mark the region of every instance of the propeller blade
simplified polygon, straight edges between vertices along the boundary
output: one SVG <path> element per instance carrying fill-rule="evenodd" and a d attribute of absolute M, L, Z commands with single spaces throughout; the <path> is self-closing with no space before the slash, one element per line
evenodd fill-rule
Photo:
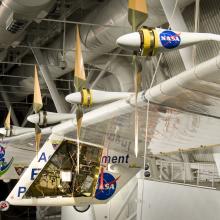
<path fill-rule="evenodd" d="M 141 76 L 142 69 L 141 64 L 139 62 L 135 62 L 139 64 L 134 64 L 139 66 L 136 67 L 135 76 L 135 93 L 137 99 L 138 91 L 139 93 L 141 89 L 142 75 Z"/>
<path fill-rule="evenodd" d="M 41 93 L 39 81 L 38 76 L 37 66 L 35 65 L 34 83 L 34 95 L 33 104 L 33 108 L 36 114 L 37 113 L 41 110 L 41 109 L 43 106 L 42 98 Z"/>
<path fill-rule="evenodd" d="M 34 92 L 33 105 L 33 109 L 35 113 L 41 112 L 40 111 L 43 106 L 42 98 L 41 93 L 39 81 L 38 77 L 38 73 L 37 66 L 35 65 L 34 82 Z M 40 148 L 40 144 L 42 133 L 41 135 L 41 130 L 38 124 L 36 122 L 35 127 L 35 140 L 36 152 L 37 156 Z"/>
<path fill-rule="evenodd" d="M 139 146 L 138 148 L 139 140 L 139 121 L 138 108 L 136 104 L 135 107 L 135 141 L 134 152 L 136 157 L 138 156 Z"/>
<path fill-rule="evenodd" d="M 77 174 L 79 174 L 79 170 L 80 166 L 79 161 L 80 163 L 80 146 L 79 142 L 81 129 L 83 114 L 83 111 L 81 106 L 79 105 L 78 104 L 76 112 L 77 126 L 77 171 L 76 169 Z"/>
<path fill-rule="evenodd" d="M 74 84 L 77 91 L 78 91 L 82 89 L 84 84 L 85 84 L 86 78 L 84 67 L 83 57 L 82 55 L 81 46 L 79 30 L 78 25 L 76 27 L 76 43 L 75 60 L 75 67 Z"/>
<path fill-rule="evenodd" d="M 130 24 L 132 27 L 132 31 L 137 31 L 138 27 L 144 23 L 148 17 L 148 13 L 147 0 L 128 0 L 128 20 Z M 139 119 L 138 115 L 137 96 L 139 91 L 141 87 L 141 72 L 142 68 L 141 67 L 141 63 L 137 60 L 137 56 L 135 54 L 133 57 L 134 70 L 135 68 L 134 75 L 135 95 L 135 146 L 135 154 L 137 158 L 138 152 L 138 142 L 139 136 L 138 127 Z M 131 45 L 131 48 L 137 48 L 140 42 L 140 36 L 138 39 L 138 34 L 136 34 L 138 33 L 132 34 L 133 39 L 135 39 L 135 43 L 137 40 L 137 44 L 135 44 Z M 124 42 L 124 38 L 117 39 L 117 43 L 122 46 L 128 43 Z M 126 38 L 125 41 L 127 41 Z"/>
<path fill-rule="evenodd" d="M 139 117 L 138 112 L 137 99 L 138 93 L 141 89 L 141 79 L 142 79 L 141 75 L 142 67 L 140 61 L 136 58 L 138 57 L 134 57 L 135 74 L 134 78 L 135 84 L 135 151 L 134 149 L 136 158 L 138 156 L 139 146 L 138 148 L 139 132 Z"/>
<path fill-rule="evenodd" d="M 145 22 L 148 16 L 148 13 L 147 4 L 146 0 L 129 0 L 128 3 L 128 20 L 131 26 L 133 31 L 137 30 L 138 27 Z"/>
<path fill-rule="evenodd" d="M 80 38 L 79 29 L 78 24 L 76 27 L 76 40 L 75 63 L 75 67 L 74 82 L 75 90 L 78 91 L 82 90 L 84 88 L 86 80 L 86 76 L 84 66 L 83 58 L 82 54 Z M 83 110 L 81 105 L 77 105 L 76 115 L 77 123 L 77 169 L 76 171 L 79 175 L 79 170 L 80 166 L 79 161 L 80 163 L 80 146 L 79 142 L 80 136 L 81 127 L 83 115 Z"/>
<path fill-rule="evenodd" d="M 82 123 L 83 113 L 82 107 L 79 105 L 78 104 L 76 112 L 77 126 L 78 135 L 80 136 L 80 132 Z"/>
<path fill-rule="evenodd" d="M 36 153 L 38 153 L 40 148 L 41 136 L 42 136 L 40 127 L 36 124 L 35 125 L 35 139 Z"/>
<path fill-rule="evenodd" d="M 11 118 L 11 106 L 9 110 L 9 111 L 5 120 L 4 126 L 6 130 L 10 130 L 11 126 L 11 122 L 10 124 Z"/>

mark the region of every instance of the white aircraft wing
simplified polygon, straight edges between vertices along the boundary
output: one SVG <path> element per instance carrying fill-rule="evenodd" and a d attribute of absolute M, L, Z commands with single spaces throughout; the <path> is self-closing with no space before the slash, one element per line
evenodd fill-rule
<path fill-rule="evenodd" d="M 77 140 L 66 138 L 62 136 L 51 135 L 35 157 L 26 171 L 21 177 L 19 181 L 9 195 L 7 200 L 10 204 L 17 205 L 31 205 L 48 206 L 67 205 L 75 205 L 98 204 L 105 203 L 123 187 L 140 169 L 143 162 L 143 158 L 138 158 L 130 156 L 128 151 L 120 152 L 105 148 L 99 145 L 80 141 L 80 169 L 79 174 L 76 173 L 77 157 Z M 99 169 L 101 164 L 103 168 L 103 171 Z"/>
<path fill-rule="evenodd" d="M 138 97 L 140 128 L 140 141 L 144 142 L 145 132 L 146 112 L 147 100 L 150 101 L 149 127 L 148 131 L 149 139 L 148 137 L 149 147 L 153 153 L 173 151 L 180 148 L 186 149 L 202 145 L 219 144 L 220 138 L 218 134 L 220 111 L 219 112 L 220 102 L 220 85 L 219 87 L 220 79 L 219 75 L 220 61 L 220 55 L 208 61 L 200 64 L 193 69 L 184 72 L 144 92 L 140 92 Z M 123 99 L 106 105 L 84 114 L 82 126 L 90 130 L 86 136 L 91 132 L 90 125 L 95 130 L 99 131 L 101 125 L 105 126 L 113 119 L 118 122 L 126 116 L 129 121 L 133 120 L 134 106 L 134 95 L 127 99 Z M 42 133 L 46 132 L 61 135 L 67 135 L 76 129 L 76 119 L 71 119 L 52 127 L 49 131 L 42 129 Z M 124 120 L 120 129 L 130 130 L 124 133 L 124 137 L 133 139 L 134 131 L 134 123 L 128 123 Z M 6 141 L 16 141 L 30 136 L 35 134 L 26 134 L 16 137 L 5 138 Z"/>
<path fill-rule="evenodd" d="M 139 113 L 140 140 L 144 141 L 146 126 L 146 108 L 148 99 L 151 102 L 150 107 L 148 136 L 149 147 L 152 153 L 165 152 L 173 151 L 181 148 L 186 149 L 203 145 L 211 145 L 220 143 L 220 138 L 218 134 L 218 129 L 220 125 L 220 110 L 220 92 L 220 79 L 219 75 L 220 71 L 220 55 L 214 58 L 198 65 L 193 69 L 184 72 L 144 92 L 139 93 L 138 97 Z M 115 119 L 120 122 L 120 117 L 127 115 L 127 120 L 133 121 L 134 105 L 134 97 L 132 96 L 128 99 L 121 100 L 107 105 L 85 114 L 83 120 L 83 126 L 86 127 L 94 125 L 92 129 L 98 129 L 98 123 L 105 123 L 109 120 Z M 67 121 L 54 127 L 52 131 L 58 134 L 65 134 L 75 129 L 76 125 L 76 121 Z M 124 119 L 124 129 L 130 129 L 129 137 L 134 138 L 134 123 L 127 124 Z"/>

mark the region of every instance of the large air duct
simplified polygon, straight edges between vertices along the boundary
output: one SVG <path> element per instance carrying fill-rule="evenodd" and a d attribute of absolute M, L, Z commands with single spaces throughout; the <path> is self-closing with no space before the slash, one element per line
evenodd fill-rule
<path fill-rule="evenodd" d="M 51 8 L 55 1 L 51 0 L 39 0 L 35 1 L 25 0 L 4 0 L 1 2 L 0 9 L 0 48 L 6 48 L 9 46 L 13 45 L 15 46 L 20 43 L 20 42 L 24 36 L 24 31 L 27 26 L 34 20 L 38 18 L 42 18 L 46 16 L 48 12 Z"/>
<path fill-rule="evenodd" d="M 111 51 L 117 47 L 115 42 L 118 37 L 131 31 L 128 23 L 127 14 L 127 0 L 114 0 L 110 1 L 106 1 L 106 4 L 102 4 L 93 11 L 85 18 L 84 22 L 90 23 L 94 23 L 107 26 L 80 26 L 81 38 L 83 42 L 82 46 L 82 50 L 90 50 L 84 54 L 84 62 L 94 65 L 94 60 L 99 56 L 99 63 L 96 63 L 95 66 L 99 68 L 103 68 L 110 57 L 108 56 L 103 57 L 102 53 L 106 53 Z M 55 79 L 73 70 L 74 56 L 74 51 L 70 51 L 75 49 L 75 40 L 74 42 L 75 34 L 74 25 L 68 29 L 66 35 L 66 41 L 65 48 L 67 51 L 64 58 L 61 53 L 57 54 L 57 52 L 51 51 L 44 52 L 45 60 L 49 60 L 49 69 Z M 122 91 L 132 91 L 133 83 L 133 79 L 132 74 L 128 74 L 130 67 L 130 59 L 128 62 L 127 58 L 120 58 L 120 63 L 116 58 L 112 65 L 110 65 L 108 71 L 112 73 L 119 80 L 120 86 Z M 150 14 L 149 23 L 145 24 L 150 26 L 157 25 L 167 22 L 161 5 L 159 1 L 155 2 L 152 1 L 149 6 L 154 13 Z M 32 79 L 28 78 L 20 82 L 20 85 L 24 86 L 26 90 L 32 92 Z M 60 38 L 48 46 L 54 48 L 60 48 Z M 65 59 L 65 69 L 56 66 Z M 103 58 L 100 59 L 100 54 Z M 109 27 L 111 26 L 117 26 L 115 27 Z"/>
<path fill-rule="evenodd" d="M 23 39 L 25 35 L 25 29 L 34 19 L 41 18 L 45 17 L 51 8 L 54 3 L 54 0 L 39 0 L 35 1 L 25 0 L 2 0 L 0 3 L 0 57 L 0 61 L 2 61 L 6 58 L 7 54 L 6 49 L 10 46 L 15 46 L 19 44 Z"/>

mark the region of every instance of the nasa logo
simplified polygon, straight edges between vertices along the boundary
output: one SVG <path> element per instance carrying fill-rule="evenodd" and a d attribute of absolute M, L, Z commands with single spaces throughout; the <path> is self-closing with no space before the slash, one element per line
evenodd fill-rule
<path fill-rule="evenodd" d="M 180 34 L 174 33 L 173 31 L 169 31 L 169 30 L 167 31 L 163 31 L 160 35 L 160 40 L 163 46 L 164 47 L 168 49 L 172 49 L 177 47 L 179 46 L 181 41 Z"/>
<path fill-rule="evenodd" d="M 109 173 L 103 173 L 103 189 L 100 189 L 101 183 L 101 174 L 99 177 L 96 191 L 95 196 L 96 199 L 101 200 L 105 200 L 109 198 L 115 193 L 117 185 L 117 181 L 119 178 L 119 177 L 115 179 L 114 176 Z"/>
<path fill-rule="evenodd" d="M 14 159 L 13 156 L 9 163 L 5 162 L 5 148 L 0 145 L 0 176 L 1 176 L 7 172 L 13 162 Z"/>

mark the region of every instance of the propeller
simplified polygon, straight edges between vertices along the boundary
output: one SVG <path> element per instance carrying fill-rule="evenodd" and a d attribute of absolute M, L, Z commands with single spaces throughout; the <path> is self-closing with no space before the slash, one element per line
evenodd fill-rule
<path fill-rule="evenodd" d="M 13 135 L 18 135 L 30 132 L 34 131 L 33 130 L 33 128 L 26 128 L 15 126 L 12 127 L 10 122 L 11 114 L 11 106 L 5 120 L 4 127 L 5 128 L 0 128 L 0 133 L 3 137 L 5 136 L 9 137 Z M 33 108 L 34 112 L 39 114 L 39 113 L 43 106 L 42 99 L 39 82 L 38 75 L 37 67 L 35 64 L 34 79 L 34 89 Z M 38 153 L 40 145 L 41 135 L 41 130 L 39 126 L 40 121 L 38 120 L 39 121 L 35 122 L 35 134 L 36 152 Z"/>
<path fill-rule="evenodd" d="M 130 24 L 132 27 L 132 31 L 137 31 L 138 27 L 144 23 L 148 17 L 148 9 L 146 0 L 129 0 L 128 3 L 128 20 Z"/>
<path fill-rule="evenodd" d="M 77 167 L 76 171 L 79 175 L 79 169 L 80 165 L 79 164 L 80 150 L 80 146 L 79 141 L 83 115 L 83 106 L 89 106 L 91 103 L 91 97 L 90 90 L 85 89 L 86 81 L 86 77 L 85 72 L 83 59 L 81 47 L 81 44 L 79 30 L 78 24 L 76 27 L 76 39 L 75 37 L 76 43 L 75 60 L 75 64 L 74 83 L 75 91 L 77 92 L 81 91 L 82 95 L 82 102 L 79 104 L 77 104 L 76 114 L 77 124 Z M 84 99 L 85 95 L 88 98 Z"/>
<path fill-rule="evenodd" d="M 12 131 L 11 120 L 11 107 L 10 107 L 4 123 L 4 128 L 0 128 L 0 134 L 3 140 L 3 137 L 8 136 L 8 137 L 12 135 Z"/>
<path fill-rule="evenodd" d="M 6 130 L 7 131 L 11 130 L 11 108 L 10 106 L 9 111 L 5 120 L 4 126 Z"/>
<path fill-rule="evenodd" d="M 41 93 L 39 81 L 38 76 L 38 72 L 37 67 L 35 64 L 34 81 L 34 92 L 33 105 L 33 109 L 35 113 L 39 113 L 43 106 L 42 98 Z M 37 122 L 35 125 L 35 140 L 36 152 L 38 153 L 40 145 L 41 137 L 41 130 Z"/>
<path fill-rule="evenodd" d="M 4 123 L 4 127 L 0 128 L 0 136 L 2 139 L 2 141 L 4 137 L 8 137 L 15 136 L 26 133 L 31 132 L 33 132 L 33 129 L 31 128 L 27 128 L 11 125 L 11 107 L 10 107 Z"/>
<path fill-rule="evenodd" d="M 128 3 L 128 21 L 132 28 L 132 31 L 137 31 L 140 26 L 145 22 L 148 17 L 148 9 L 146 0 L 129 0 Z M 135 155 L 137 158 L 138 154 L 138 117 L 137 97 L 139 90 L 140 92 L 141 84 L 141 74 L 142 68 L 141 63 L 136 54 L 137 53 L 134 53 L 133 58 L 134 71 L 135 97 Z"/>

